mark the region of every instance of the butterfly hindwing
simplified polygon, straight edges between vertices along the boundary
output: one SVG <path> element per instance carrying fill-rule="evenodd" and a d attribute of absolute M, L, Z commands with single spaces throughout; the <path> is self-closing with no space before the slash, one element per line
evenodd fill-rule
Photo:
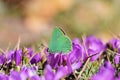
<path fill-rule="evenodd" d="M 64 53 L 66 53 L 71 50 L 71 44 L 72 46 L 70 39 L 66 36 L 61 36 L 58 40 L 57 38 L 57 42 L 59 46 L 57 46 L 56 51 Z"/>

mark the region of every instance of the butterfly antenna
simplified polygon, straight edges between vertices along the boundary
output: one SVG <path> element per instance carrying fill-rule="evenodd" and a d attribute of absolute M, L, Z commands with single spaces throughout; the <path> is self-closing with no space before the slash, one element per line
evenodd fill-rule
<path fill-rule="evenodd" d="M 59 28 L 63 33 L 65 36 L 66 34 L 63 29 L 59 27 Z"/>

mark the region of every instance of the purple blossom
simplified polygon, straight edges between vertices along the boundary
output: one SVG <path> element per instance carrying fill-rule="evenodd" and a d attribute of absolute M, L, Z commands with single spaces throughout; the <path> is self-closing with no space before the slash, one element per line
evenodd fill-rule
<path fill-rule="evenodd" d="M 41 59 L 40 53 L 38 53 L 34 55 L 30 61 L 31 64 L 38 63 Z"/>
<path fill-rule="evenodd" d="M 16 66 L 20 65 L 22 60 L 21 61 L 22 57 L 22 51 L 20 50 L 16 50 L 13 55 L 13 58 L 15 62 Z"/>
<path fill-rule="evenodd" d="M 57 68 L 59 65 L 58 66 L 59 62 L 63 59 L 61 58 L 62 56 L 61 52 L 60 54 L 58 53 L 54 54 L 48 53 L 47 59 L 47 63 L 51 65 L 53 69 L 54 68 Z"/>
<path fill-rule="evenodd" d="M 84 52 L 83 48 L 80 44 L 78 39 L 73 39 L 72 44 L 72 49 L 70 53 L 69 51 L 68 58 L 70 59 L 71 63 L 73 63 L 77 61 L 83 60 L 84 58 Z"/>
<path fill-rule="evenodd" d="M 44 74 L 46 80 L 53 80 L 54 76 L 54 72 L 53 74 L 51 66 L 47 65 L 45 69 Z"/>
<path fill-rule="evenodd" d="M 120 62 L 120 56 L 116 54 L 114 57 L 114 63 L 117 64 Z"/>
<path fill-rule="evenodd" d="M 73 71 L 80 68 L 85 57 L 84 54 L 84 50 L 80 43 L 79 39 L 75 38 L 77 39 L 73 39 L 72 44 L 72 51 L 70 52 L 69 53 L 67 57 L 67 62 L 68 72 L 69 74 Z"/>
<path fill-rule="evenodd" d="M 16 71 L 11 71 L 10 73 L 9 80 L 22 80 L 20 76 L 20 73 Z"/>
<path fill-rule="evenodd" d="M 92 56 L 91 58 L 89 59 L 92 61 L 96 60 L 101 54 L 101 52 L 105 50 L 105 47 L 101 41 L 102 40 L 97 39 L 93 36 L 90 36 L 86 38 L 85 41 L 85 46 L 87 50 L 89 56 Z M 93 56 L 91 55 L 95 55 Z"/>
<path fill-rule="evenodd" d="M 58 68 L 55 72 L 53 72 L 52 67 L 49 65 L 47 65 L 45 69 L 44 74 L 45 80 L 59 80 L 65 76 L 67 75 L 67 68 L 62 66 Z"/>
<path fill-rule="evenodd" d="M 104 45 L 101 40 L 97 39 L 93 36 L 88 36 L 90 37 L 86 37 L 84 41 L 84 45 L 82 44 L 81 43 L 77 38 L 72 40 L 72 50 L 67 53 L 68 54 L 57 53 L 53 54 L 49 52 L 45 49 L 45 55 L 43 56 L 44 58 L 42 58 L 40 53 L 35 54 L 31 48 L 25 48 L 25 53 L 24 55 L 21 49 L 17 50 L 10 50 L 4 54 L 0 54 L 0 66 L 1 67 L 0 80 L 39 80 L 59 80 L 66 77 L 71 76 L 72 72 L 76 70 L 81 68 L 81 67 L 84 62 L 89 56 L 93 55 L 95 56 L 90 57 L 91 62 L 92 61 L 95 61 L 100 56 L 102 52 L 106 50 L 105 46 Z M 120 65 L 114 65 L 117 64 L 119 64 L 120 60 L 120 40 L 114 39 L 108 42 L 110 44 L 113 49 L 112 50 L 117 54 L 111 55 L 114 57 L 110 57 L 110 60 L 108 61 L 114 61 L 115 64 L 114 64 L 113 64 L 116 68 L 114 68 L 110 62 L 105 61 L 103 65 L 100 66 L 98 72 L 95 74 L 91 76 L 89 80 L 120 80 L 120 72 L 116 69 Z M 44 68 L 43 66 L 44 64 L 39 65 L 38 63 L 41 61 L 41 63 L 45 61 L 41 59 L 45 59 L 46 60 L 45 62 L 46 64 Z M 29 60 L 28 64 L 26 61 L 24 64 L 21 64 L 22 60 Z M 39 69 L 40 71 L 42 66 L 42 73 L 39 73 Z M 88 51 L 88 57 L 87 55 L 85 49 Z M 12 61 L 16 62 L 15 63 L 15 65 L 14 64 Z M 15 69 L 19 67 L 19 70 Z M 3 64 L 5 65 L 1 66 Z M 15 67 L 16 64 L 17 67 Z M 82 75 L 81 75 L 82 77 L 84 76 Z M 104 60 L 106 59 L 101 59 Z M 85 48 L 84 50 L 84 46 Z M 86 67 L 87 69 L 87 66 Z"/>
<path fill-rule="evenodd" d="M 6 59 L 4 54 L 2 54 L 4 53 L 0 54 L 0 63 L 1 65 L 5 63 Z"/>
<path fill-rule="evenodd" d="M 9 76 L 9 80 L 28 80 L 26 79 L 33 80 L 40 80 L 40 77 L 36 74 L 36 70 L 32 67 L 29 67 L 23 66 L 20 71 L 20 72 L 15 71 L 11 71 Z"/>
<path fill-rule="evenodd" d="M 71 73 L 72 71 L 77 69 L 80 68 L 81 64 L 80 60 L 81 61 L 84 59 L 81 59 L 85 57 L 81 55 L 85 55 L 81 52 L 83 52 L 83 48 L 80 44 L 78 39 L 74 39 L 72 43 L 72 49 L 68 54 L 64 54 L 64 55 L 61 53 L 52 54 L 48 52 L 47 51 L 46 49 L 47 61 L 47 62 L 52 68 L 56 69 L 60 67 L 61 66 L 67 66 L 68 68 L 68 72 Z"/>
<path fill-rule="evenodd" d="M 32 80 L 41 80 L 39 76 L 37 75 L 33 76 L 29 79 Z"/>
<path fill-rule="evenodd" d="M 8 62 L 11 62 L 12 58 L 12 54 L 13 55 L 15 51 L 11 50 L 6 53 L 6 58 Z"/>
<path fill-rule="evenodd" d="M 114 63 L 117 64 L 119 63 L 120 59 L 120 40 L 116 39 L 114 39 L 110 40 L 107 44 L 109 44 L 113 51 L 114 52 L 117 54 L 114 54 Z"/>
<path fill-rule="evenodd" d="M 116 80 L 120 80 L 120 71 L 115 79 Z"/>
<path fill-rule="evenodd" d="M 27 58 L 31 58 L 34 53 L 32 49 L 30 48 L 26 48 L 26 51 L 25 56 L 27 56 Z"/>
<path fill-rule="evenodd" d="M 64 66 L 60 66 L 57 70 L 55 74 L 54 80 L 59 80 L 68 74 L 68 71 L 66 66 L 62 67 Z"/>
<path fill-rule="evenodd" d="M 2 73 L 0 73 L 0 80 L 8 80 L 8 76 Z"/>
<path fill-rule="evenodd" d="M 68 59 L 67 64 L 67 69 L 69 74 L 73 71 L 80 68 L 81 66 L 81 62 L 80 61 L 76 62 L 75 61 L 72 65 L 71 63 Z"/>
<path fill-rule="evenodd" d="M 116 39 L 113 39 L 108 42 L 110 45 L 114 50 L 114 51 L 118 51 L 116 52 L 120 53 L 120 40 Z"/>
<path fill-rule="evenodd" d="M 37 76 L 39 75 L 36 74 L 36 69 L 35 69 L 32 67 L 23 66 L 21 69 L 20 74 L 21 75 L 23 80 L 29 78 L 30 80 L 32 80 L 30 79 L 35 80 L 33 79 L 39 80 L 41 78 Z M 38 78 L 39 78 L 39 79 L 38 79 Z"/>
<path fill-rule="evenodd" d="M 103 63 L 105 64 L 100 67 L 98 72 L 89 79 L 91 80 L 114 80 L 114 73 L 115 71 L 113 67 L 110 63 L 106 61 L 107 62 Z"/>

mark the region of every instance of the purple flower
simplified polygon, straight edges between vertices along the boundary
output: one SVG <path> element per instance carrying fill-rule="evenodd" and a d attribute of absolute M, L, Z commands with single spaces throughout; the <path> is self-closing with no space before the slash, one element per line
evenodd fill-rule
<path fill-rule="evenodd" d="M 74 39 L 72 43 L 72 49 L 68 54 L 64 54 L 64 55 L 61 53 L 52 54 L 48 52 L 47 51 L 46 49 L 47 61 L 47 62 L 52 68 L 56 69 L 60 67 L 61 66 L 66 66 L 68 69 L 68 73 L 71 73 L 72 71 L 77 69 L 80 68 L 81 64 L 80 60 L 81 61 L 82 61 L 84 57 L 83 50 L 83 48 L 80 44 L 78 39 Z"/>
<path fill-rule="evenodd" d="M 39 80 L 40 80 L 40 77 L 37 75 L 36 70 L 38 70 L 33 67 L 35 66 L 31 67 L 27 66 L 29 67 L 26 66 L 22 66 L 21 70 L 20 71 L 20 75 L 22 80 L 30 79 L 31 80 L 36 80 L 34 79 Z"/>
<path fill-rule="evenodd" d="M 90 36 L 86 38 L 85 41 L 85 46 L 87 50 L 89 56 L 92 56 L 91 58 L 89 59 L 92 61 L 96 60 L 101 54 L 100 53 L 105 50 L 105 47 L 101 41 L 102 40 L 97 39 L 93 36 Z M 91 55 L 95 55 L 93 56 Z"/>
<path fill-rule="evenodd" d="M 107 43 L 110 44 L 110 45 L 114 51 L 118 51 L 116 52 L 120 53 L 120 40 L 114 39 L 111 40 Z"/>
<path fill-rule="evenodd" d="M 114 56 L 114 63 L 117 64 L 119 63 L 120 59 L 120 40 L 114 39 L 111 40 L 107 43 L 109 44 L 111 49 L 116 53 Z"/>
<path fill-rule="evenodd" d="M 75 62 L 71 64 L 70 60 L 68 58 L 67 62 L 67 66 L 68 74 L 69 74 L 73 71 L 80 68 L 81 66 L 81 62 L 80 61 L 76 62 Z"/>
<path fill-rule="evenodd" d="M 16 50 L 13 55 L 13 58 L 17 67 L 19 65 L 21 64 L 22 55 L 22 51 L 20 50 Z"/>
<path fill-rule="evenodd" d="M 27 58 L 31 58 L 34 53 L 32 49 L 30 48 L 25 48 L 26 50 L 25 51 L 25 55 Z"/>
<path fill-rule="evenodd" d="M 38 63 L 41 59 L 40 53 L 38 53 L 34 55 L 30 61 L 31 64 Z"/>
<path fill-rule="evenodd" d="M 71 63 L 73 63 L 77 61 L 83 60 L 84 58 L 84 50 L 82 46 L 80 44 L 78 39 L 73 39 L 72 44 L 72 49 L 70 53 L 69 51 L 68 58 L 69 58 Z"/>
<path fill-rule="evenodd" d="M 120 71 L 115 79 L 116 80 L 120 80 Z"/>
<path fill-rule="evenodd" d="M 8 80 L 8 76 L 2 73 L 0 73 L 0 80 Z"/>
<path fill-rule="evenodd" d="M 15 51 L 11 50 L 6 53 L 6 58 L 8 62 L 11 62 L 12 58 L 12 54 L 13 55 Z"/>
<path fill-rule="evenodd" d="M 1 65 L 5 63 L 6 59 L 4 54 L 2 54 L 4 53 L 0 54 L 0 63 Z"/>
<path fill-rule="evenodd" d="M 22 80 L 20 76 L 20 73 L 16 71 L 11 71 L 10 73 L 9 80 Z"/>
<path fill-rule="evenodd" d="M 47 65 L 44 72 L 45 80 L 54 80 L 54 72 L 53 74 L 52 69 L 50 65 Z"/>
<path fill-rule="evenodd" d="M 71 65 L 73 71 L 80 68 L 82 64 L 81 64 L 80 60 L 79 62 L 76 62 Z"/>
<path fill-rule="evenodd" d="M 9 80 L 25 80 L 29 79 L 30 80 L 40 80 L 40 77 L 36 74 L 36 70 L 32 67 L 22 66 L 21 70 L 20 71 L 20 72 L 15 71 L 11 71 L 9 76 Z"/>
<path fill-rule="evenodd" d="M 47 63 L 51 65 L 52 68 L 56 68 L 60 65 L 57 64 L 61 61 L 62 62 L 61 60 L 63 59 L 61 58 L 62 56 L 61 52 L 59 55 L 59 53 L 53 54 L 50 53 L 47 57 Z"/>
<path fill-rule="evenodd" d="M 61 66 L 63 61 L 63 57 L 62 53 L 57 53 L 53 54 L 47 51 L 49 50 L 45 49 L 45 51 L 44 51 L 46 55 L 47 60 L 47 64 L 48 64 L 53 68 L 55 69 L 59 67 L 60 64 Z M 64 56 L 66 56 L 65 54 Z"/>
<path fill-rule="evenodd" d="M 64 66 L 59 67 L 55 72 L 53 72 L 52 67 L 49 65 L 47 65 L 45 69 L 44 74 L 45 80 L 59 80 L 65 76 L 67 75 L 67 67 L 62 67 Z"/>
<path fill-rule="evenodd" d="M 120 56 L 116 54 L 114 57 L 114 63 L 117 64 L 120 62 Z"/>
<path fill-rule="evenodd" d="M 33 76 L 29 79 L 32 80 L 41 80 L 39 76 L 37 75 Z"/>
<path fill-rule="evenodd" d="M 114 80 L 114 73 L 115 71 L 113 67 L 109 62 L 105 62 L 104 65 L 103 65 L 100 67 L 98 72 L 89 79 L 91 80 Z"/>
<path fill-rule="evenodd" d="M 66 66 L 62 67 L 64 66 L 60 66 L 57 70 L 55 74 L 54 80 L 59 80 L 68 74 L 68 71 Z"/>
<path fill-rule="evenodd" d="M 68 72 L 69 74 L 73 71 L 81 67 L 81 65 L 85 57 L 84 54 L 84 50 L 82 46 L 81 46 L 79 41 L 76 37 L 76 39 L 73 39 L 72 44 L 72 51 L 70 52 L 69 53 L 67 57 L 67 62 Z"/>

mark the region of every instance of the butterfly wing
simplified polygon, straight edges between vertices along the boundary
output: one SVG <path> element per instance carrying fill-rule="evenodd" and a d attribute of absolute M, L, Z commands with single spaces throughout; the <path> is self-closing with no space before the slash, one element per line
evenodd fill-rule
<path fill-rule="evenodd" d="M 64 34 L 60 31 L 60 29 L 56 27 L 57 28 L 54 28 L 51 39 L 50 40 L 49 47 L 48 45 L 49 49 L 48 51 L 51 52 L 55 52 L 57 45 L 57 39 L 60 39 L 58 38 Z"/>
<path fill-rule="evenodd" d="M 55 49 L 55 52 L 61 52 L 65 54 L 66 53 L 71 50 L 71 48 L 72 44 L 70 39 L 68 39 L 70 38 L 64 35 L 62 36 L 60 36 L 58 40 L 57 38 L 57 45 Z"/>
<path fill-rule="evenodd" d="M 70 37 L 65 36 L 62 31 L 58 28 L 55 28 L 53 31 L 52 36 L 50 40 L 49 46 L 47 47 L 49 47 L 48 50 L 50 52 L 54 53 L 59 52 L 66 53 L 71 50 L 72 43 L 71 42 L 69 38 Z"/>

